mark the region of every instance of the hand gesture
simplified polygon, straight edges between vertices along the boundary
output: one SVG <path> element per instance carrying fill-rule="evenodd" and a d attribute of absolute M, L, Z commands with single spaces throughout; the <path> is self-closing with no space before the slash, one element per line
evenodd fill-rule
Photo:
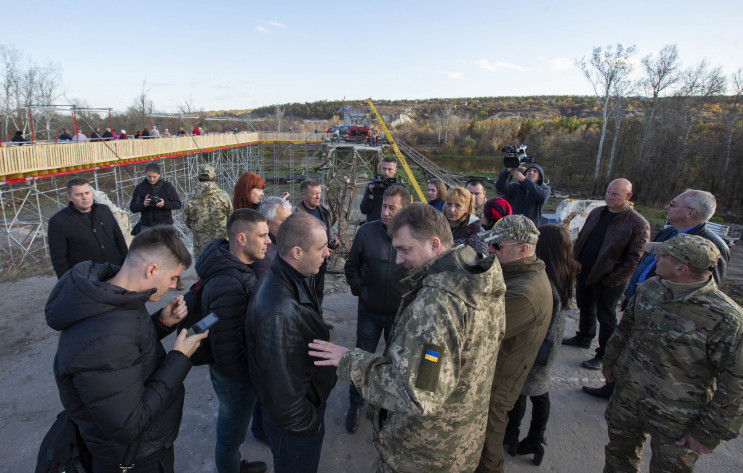
<path fill-rule="evenodd" d="M 186 329 L 182 329 L 178 335 L 173 345 L 173 350 L 181 352 L 190 358 L 195 352 L 199 346 L 202 340 L 209 335 L 209 329 L 202 333 L 189 336 L 186 334 L 188 333 Z"/>
<path fill-rule="evenodd" d="M 712 453 L 713 450 L 704 446 L 697 441 L 687 432 L 682 438 L 675 443 L 679 446 L 685 446 L 691 450 L 701 454 L 707 454 Z"/>
<path fill-rule="evenodd" d="M 150 200 L 151 200 L 149 195 L 148 193 L 145 197 L 144 201 L 144 205 L 145 207 L 149 207 L 150 205 Z"/>
<path fill-rule="evenodd" d="M 187 307 L 184 299 L 182 295 L 180 295 L 173 299 L 163 308 L 159 317 L 159 321 L 164 325 L 170 327 L 177 324 L 185 318 L 187 314 Z"/>
<path fill-rule="evenodd" d="M 349 351 L 349 349 L 341 346 L 335 345 L 329 342 L 315 339 L 313 342 L 308 345 L 311 350 L 308 355 L 315 357 L 323 359 L 322 360 L 313 362 L 317 366 L 338 366 L 341 359 L 345 353 Z"/>

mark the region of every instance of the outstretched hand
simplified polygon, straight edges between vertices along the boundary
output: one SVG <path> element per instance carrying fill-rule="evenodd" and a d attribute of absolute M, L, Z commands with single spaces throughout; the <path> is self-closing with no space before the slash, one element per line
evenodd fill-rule
<path fill-rule="evenodd" d="M 317 366 L 338 366 L 342 357 L 350 349 L 336 345 L 326 341 L 314 339 L 313 342 L 308 344 L 309 348 L 310 348 L 309 355 L 317 358 L 321 358 L 322 360 L 313 362 Z"/>

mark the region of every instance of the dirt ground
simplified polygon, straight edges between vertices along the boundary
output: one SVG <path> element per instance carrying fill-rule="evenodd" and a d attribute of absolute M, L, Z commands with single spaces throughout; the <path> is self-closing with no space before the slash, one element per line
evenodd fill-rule
<path fill-rule="evenodd" d="M 33 472 L 40 442 L 61 407 L 52 372 L 52 362 L 56 351 L 57 333 L 47 327 L 44 317 L 44 304 L 56 281 L 54 276 L 43 276 L 0 284 L 0 311 L 5 321 L 0 336 L 0 445 L 4 446 L 0 472 Z M 606 402 L 586 396 L 580 389 L 582 385 L 600 386 L 602 378 L 598 372 L 582 369 L 579 364 L 593 355 L 592 350 L 563 347 L 553 370 L 551 391 L 552 413 L 548 428 L 546 454 L 540 471 L 566 472 L 601 471 L 603 463 L 603 447 L 607 441 L 606 426 L 603 416 Z M 195 367 L 186 380 L 187 394 L 180 434 L 176 442 L 176 471 L 188 473 L 215 472 L 213 457 L 217 403 L 206 367 Z M 344 421 L 348 403 L 348 384 L 340 381 L 330 396 L 326 418 L 326 433 L 320 467 L 321 472 L 372 473 L 377 455 L 373 445 L 371 423 L 364 419 L 358 431 L 352 435 L 345 432 Z M 352 346 L 355 341 L 356 299 L 350 294 L 340 276 L 330 275 L 326 287 L 333 293 L 326 295 L 324 308 L 327 319 L 336 326 L 331 335 L 335 343 Z M 743 440 L 739 437 L 719 446 L 714 453 L 703 457 L 696 470 L 701 473 L 730 473 L 743 471 Z M 727 278 L 733 293 L 743 294 L 743 249 L 734 248 Z M 269 447 L 252 439 L 250 435 L 242 447 L 243 457 L 272 463 Z M 531 464 L 530 457 L 506 457 L 506 470 L 510 472 L 531 472 L 539 470 Z M 577 328 L 577 310 L 571 310 L 565 332 L 570 336 Z M 187 288 L 196 278 L 191 268 L 184 275 Z M 645 449 L 643 472 L 648 470 L 649 447 Z M 169 349 L 174 341 L 168 337 L 163 344 Z M 528 429 L 528 412 L 521 431 Z"/>

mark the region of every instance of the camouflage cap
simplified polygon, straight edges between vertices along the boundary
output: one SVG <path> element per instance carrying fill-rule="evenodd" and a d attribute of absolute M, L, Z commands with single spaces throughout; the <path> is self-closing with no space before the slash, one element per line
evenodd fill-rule
<path fill-rule="evenodd" d="M 210 165 L 205 165 L 200 168 L 198 179 L 199 177 L 199 180 L 214 180 L 216 175 L 215 173 L 215 169 Z"/>
<path fill-rule="evenodd" d="M 651 254 L 667 254 L 672 256 L 682 263 L 694 268 L 712 270 L 717 264 L 720 257 L 720 253 L 717 247 L 709 240 L 697 235 L 680 234 L 664 242 L 655 242 L 645 243 L 644 250 Z"/>
<path fill-rule="evenodd" d="M 532 220 L 522 215 L 508 215 L 499 220 L 492 229 L 478 234 L 478 236 L 484 243 L 499 243 L 505 240 L 510 239 L 520 242 L 532 244 L 536 244 L 540 233 L 536 227 Z"/>

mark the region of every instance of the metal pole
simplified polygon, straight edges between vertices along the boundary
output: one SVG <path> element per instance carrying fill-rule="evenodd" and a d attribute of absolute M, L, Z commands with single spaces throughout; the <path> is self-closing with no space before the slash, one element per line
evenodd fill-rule
<path fill-rule="evenodd" d="M 33 120 L 32 111 L 30 107 L 29 108 L 28 110 L 30 123 L 31 131 L 31 139 L 32 145 L 35 140 L 34 133 Z"/>

